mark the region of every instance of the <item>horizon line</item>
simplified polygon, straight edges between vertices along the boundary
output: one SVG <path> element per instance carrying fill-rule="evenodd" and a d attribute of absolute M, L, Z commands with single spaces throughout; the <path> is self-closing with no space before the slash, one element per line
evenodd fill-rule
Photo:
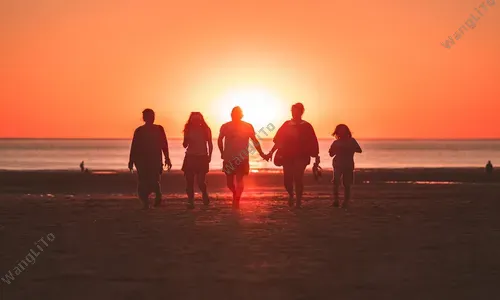
<path fill-rule="evenodd" d="M 441 138 L 406 138 L 402 137 L 386 138 L 369 138 L 357 137 L 356 139 L 360 140 L 369 141 L 491 141 L 500 140 L 500 137 L 469 138 L 451 138 L 447 137 Z M 133 138 L 120 138 L 112 137 L 114 138 L 106 137 L 101 138 L 99 137 L 0 137 L 0 140 L 130 140 Z M 175 137 L 170 137 L 167 139 L 173 139 L 177 140 L 179 139 L 183 139 L 182 135 Z M 333 137 L 318 137 L 318 141 L 319 140 L 333 139 Z M 264 137 L 259 140 L 272 140 L 272 137 Z M 214 141 L 218 138 L 213 138 Z"/>

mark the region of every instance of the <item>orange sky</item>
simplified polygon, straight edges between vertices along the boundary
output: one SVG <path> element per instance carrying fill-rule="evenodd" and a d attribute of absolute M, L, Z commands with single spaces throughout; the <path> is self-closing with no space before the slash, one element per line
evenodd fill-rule
<path fill-rule="evenodd" d="M 158 122 L 164 125 L 169 136 L 179 136 L 190 111 L 202 111 L 216 133 L 223 120 L 220 110 L 229 112 L 231 107 L 222 100 L 232 91 L 243 94 L 256 90 L 266 91 L 277 103 L 251 109 L 267 111 L 266 118 L 273 107 L 284 107 L 268 122 L 279 124 L 288 116 L 290 104 L 301 100 L 306 106 L 305 118 L 315 126 L 318 136 L 327 137 L 337 123 L 346 122 L 359 138 L 500 138 L 500 4 L 492 5 L 478 22 L 476 28 L 467 32 L 450 50 L 440 44 L 458 29 L 483 1 L 479 0 L 437 0 L 285 1 L 259 0 L 249 1 L 189 0 L 185 1 L 21 0 L 16 1 L 0 1 L 0 84 L 1 100 L 0 137 L 130 137 L 135 127 L 141 124 L 141 110 L 149 106 L 157 111 Z"/>

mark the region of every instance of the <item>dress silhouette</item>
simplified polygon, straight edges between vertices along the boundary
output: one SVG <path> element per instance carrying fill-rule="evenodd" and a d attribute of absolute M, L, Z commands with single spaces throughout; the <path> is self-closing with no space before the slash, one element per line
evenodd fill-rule
<path fill-rule="evenodd" d="M 206 179 L 205 181 L 206 175 L 209 171 L 209 164 L 211 160 L 213 150 L 212 135 L 211 131 L 206 123 L 202 114 L 198 112 L 192 112 L 184 129 L 184 134 L 183 147 L 186 148 L 186 152 L 182 168 L 185 176 L 187 185 L 186 190 L 188 198 L 188 208 L 194 208 L 194 182 L 196 177 L 199 189 L 202 193 L 203 201 L 205 205 L 209 205 L 209 196 L 207 190 Z"/>

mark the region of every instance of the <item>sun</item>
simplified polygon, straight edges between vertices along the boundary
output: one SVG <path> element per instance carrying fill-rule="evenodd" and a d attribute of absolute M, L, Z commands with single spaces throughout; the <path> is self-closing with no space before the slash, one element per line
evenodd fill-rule
<path fill-rule="evenodd" d="M 230 120 L 230 113 L 233 107 L 238 106 L 242 108 L 244 116 L 243 120 L 252 124 L 257 132 L 260 128 L 268 126 L 271 122 L 275 127 L 279 127 L 287 115 L 289 111 L 281 100 L 270 92 L 268 90 L 256 88 L 251 88 L 249 89 L 243 89 L 231 90 L 224 94 L 216 106 L 218 116 L 221 121 L 226 122 Z"/>

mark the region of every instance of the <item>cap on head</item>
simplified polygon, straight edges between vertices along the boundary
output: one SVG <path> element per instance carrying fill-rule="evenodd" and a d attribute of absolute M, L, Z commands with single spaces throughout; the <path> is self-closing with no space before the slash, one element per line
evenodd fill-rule
<path fill-rule="evenodd" d="M 237 106 L 233 108 L 231 112 L 231 118 L 234 120 L 241 120 L 243 117 L 243 113 L 242 109 L 238 106 Z"/>
<path fill-rule="evenodd" d="M 155 114 L 153 110 L 148 108 L 144 110 L 143 109 L 142 115 L 143 113 L 143 118 L 144 122 L 149 123 L 154 123 L 155 118 Z"/>

